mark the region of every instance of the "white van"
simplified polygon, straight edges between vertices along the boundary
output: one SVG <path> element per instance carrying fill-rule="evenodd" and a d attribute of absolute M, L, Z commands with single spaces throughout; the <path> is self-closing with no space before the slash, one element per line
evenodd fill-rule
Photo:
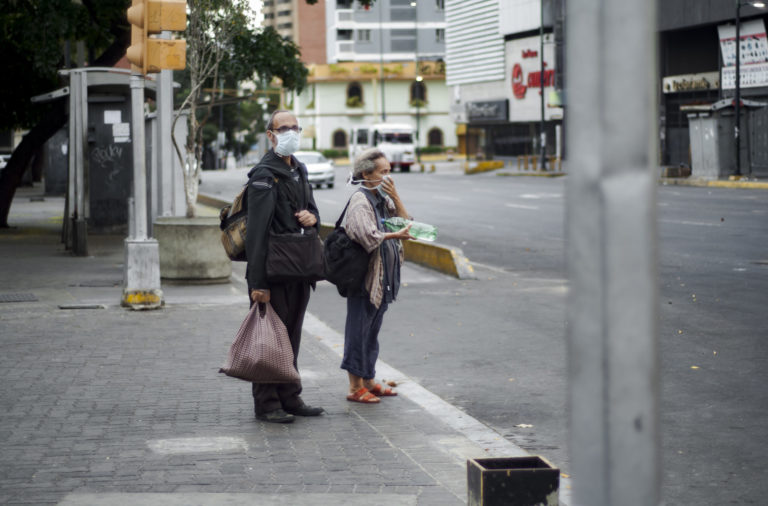
<path fill-rule="evenodd" d="M 390 162 L 393 170 L 398 169 L 405 172 L 409 172 L 411 167 L 415 162 L 415 132 L 413 127 L 407 124 L 381 123 L 372 125 L 353 127 L 350 134 L 350 144 L 349 155 L 352 160 L 362 151 L 371 147 L 377 147 L 382 151 Z"/>

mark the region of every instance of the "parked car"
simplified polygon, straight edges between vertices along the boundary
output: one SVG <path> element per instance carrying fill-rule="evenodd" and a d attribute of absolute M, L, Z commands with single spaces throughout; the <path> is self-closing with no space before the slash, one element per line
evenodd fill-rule
<path fill-rule="evenodd" d="M 293 154 L 297 159 L 306 165 L 308 173 L 308 181 L 316 188 L 321 188 L 324 183 L 329 188 L 333 188 L 335 181 L 335 170 L 333 161 L 328 159 L 320 153 L 316 151 L 300 151 Z"/>

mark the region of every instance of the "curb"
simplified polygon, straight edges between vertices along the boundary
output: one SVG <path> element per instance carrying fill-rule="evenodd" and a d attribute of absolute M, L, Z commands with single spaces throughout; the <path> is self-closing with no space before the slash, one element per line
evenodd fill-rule
<path fill-rule="evenodd" d="M 403 241 L 405 260 L 409 261 L 414 263 L 460 279 L 478 279 L 470 262 L 465 256 L 461 249 L 433 243 L 417 241 Z M 218 209 L 231 204 L 228 201 L 212 196 L 199 193 L 197 203 Z M 335 227 L 335 224 L 321 223 L 319 233 L 320 237 L 324 239 Z"/>
<path fill-rule="evenodd" d="M 729 188 L 748 189 L 768 189 L 768 182 L 748 181 L 713 180 L 693 179 L 669 178 L 659 178 L 659 184 L 684 186 L 705 187 Z"/>
<path fill-rule="evenodd" d="M 486 172 L 499 169 L 504 167 L 504 162 L 497 160 L 493 160 L 489 161 L 480 161 L 471 166 L 469 162 L 465 162 L 464 167 L 464 173 L 470 175 L 468 174 L 472 174 Z"/>
<path fill-rule="evenodd" d="M 499 176 L 510 177 L 528 176 L 537 177 L 544 177 L 551 178 L 564 176 L 567 174 L 564 172 L 499 172 L 495 175 Z"/>

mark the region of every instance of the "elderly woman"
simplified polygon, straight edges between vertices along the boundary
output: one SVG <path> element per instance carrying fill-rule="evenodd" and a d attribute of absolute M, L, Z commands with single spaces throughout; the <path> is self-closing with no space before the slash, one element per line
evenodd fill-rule
<path fill-rule="evenodd" d="M 348 294 L 344 355 L 341 366 L 349 374 L 349 394 L 346 400 L 363 403 L 379 403 L 379 397 L 397 395 L 392 389 L 375 382 L 375 365 L 379 351 L 378 336 L 387 307 L 396 298 L 400 282 L 400 268 L 403 257 L 401 240 L 413 239 L 409 233 L 410 225 L 397 232 L 386 232 L 382 220 L 392 216 L 410 218 L 400 198 L 390 174 L 390 164 L 380 150 L 373 148 L 362 152 L 354 161 L 353 181 L 363 186 L 351 196 L 346 218 L 346 231 L 350 238 L 362 245 L 371 255 L 363 287 L 356 293 Z"/>

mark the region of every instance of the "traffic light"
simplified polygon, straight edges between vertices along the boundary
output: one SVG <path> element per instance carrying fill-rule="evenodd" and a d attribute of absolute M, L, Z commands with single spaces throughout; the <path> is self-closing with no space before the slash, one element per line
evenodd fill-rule
<path fill-rule="evenodd" d="M 131 62 L 133 70 L 143 74 L 159 72 L 161 70 L 181 70 L 185 68 L 186 58 L 186 41 L 182 39 L 161 39 L 148 36 L 165 31 L 184 31 L 186 27 L 186 0 L 132 0 L 132 5 L 127 11 L 127 17 L 131 27 L 131 44 L 126 53 L 127 59 Z"/>

